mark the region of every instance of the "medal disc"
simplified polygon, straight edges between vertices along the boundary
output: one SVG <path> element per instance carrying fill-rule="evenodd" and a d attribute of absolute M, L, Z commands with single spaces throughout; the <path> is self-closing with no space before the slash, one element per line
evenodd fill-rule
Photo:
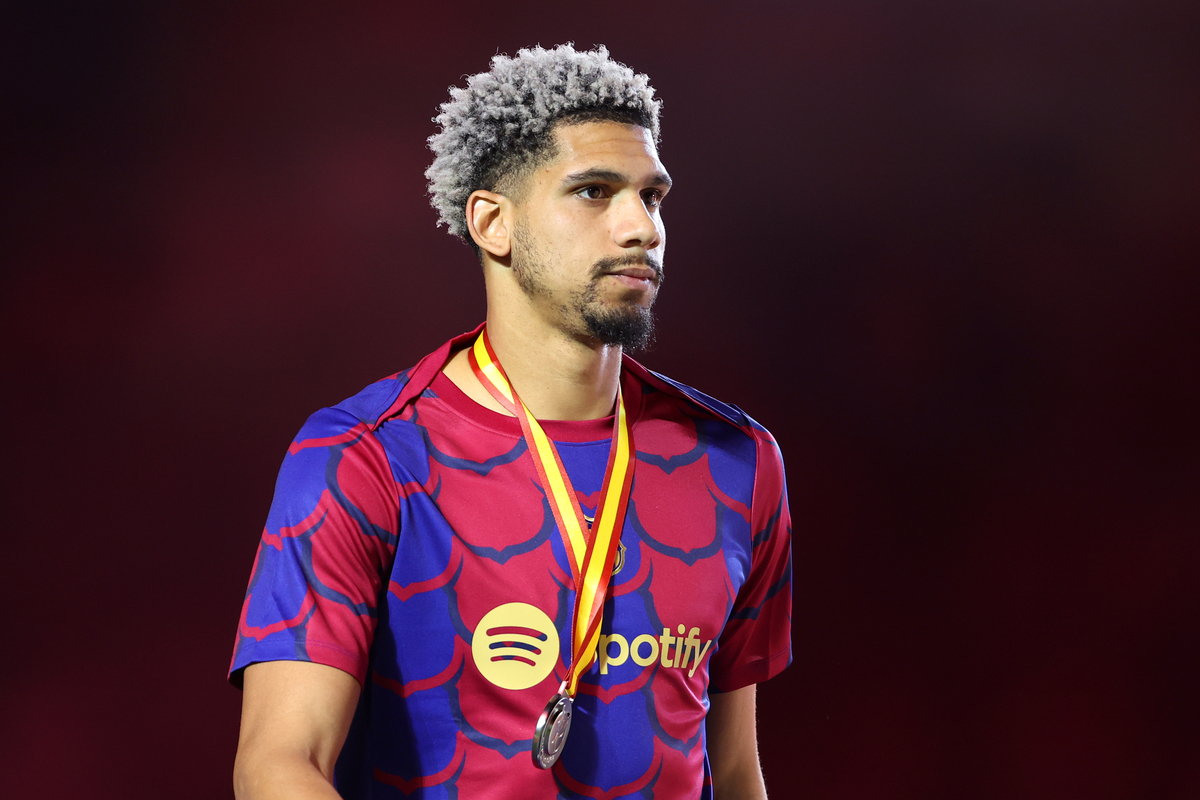
<path fill-rule="evenodd" d="M 573 702 L 571 698 L 563 694 L 556 694 L 549 702 L 537 721 L 532 746 L 532 759 L 535 766 L 540 769 L 549 769 L 558 759 L 563 749 L 571 724 Z"/>

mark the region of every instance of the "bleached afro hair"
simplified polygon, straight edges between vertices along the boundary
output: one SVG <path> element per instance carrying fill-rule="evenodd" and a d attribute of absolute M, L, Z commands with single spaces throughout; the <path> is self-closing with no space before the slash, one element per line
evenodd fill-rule
<path fill-rule="evenodd" d="M 655 98 L 647 76 L 611 59 L 604 45 L 580 53 L 569 43 L 550 49 L 536 47 L 519 50 L 515 57 L 494 56 L 489 71 L 468 77 L 466 88 L 450 87 L 451 100 L 441 105 L 436 121 L 442 130 L 427 140 L 436 158 L 425 172 L 431 203 L 450 232 L 471 244 L 465 218 L 465 202 L 477 188 L 502 193 L 516 189 L 515 181 L 555 154 L 553 131 L 555 123 L 608 120 L 643 126 L 658 142 L 660 101 Z"/>

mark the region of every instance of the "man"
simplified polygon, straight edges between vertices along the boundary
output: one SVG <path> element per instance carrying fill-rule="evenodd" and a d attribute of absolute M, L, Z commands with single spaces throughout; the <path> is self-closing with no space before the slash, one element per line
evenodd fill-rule
<path fill-rule="evenodd" d="M 433 204 L 451 233 L 468 239 L 482 262 L 487 298 L 487 325 L 452 340 L 417 364 L 310 418 L 286 456 L 243 608 L 230 679 L 245 686 L 235 785 L 240 798 L 353 798 L 765 797 L 755 735 L 755 686 L 790 663 L 790 523 L 779 451 L 770 435 L 743 413 L 646 370 L 623 353 L 650 339 L 652 304 L 661 285 L 664 229 L 659 209 L 672 183 L 657 153 L 659 103 L 644 77 L 609 59 L 605 48 L 579 53 L 569 45 L 498 58 L 443 105 L 428 176 Z"/>

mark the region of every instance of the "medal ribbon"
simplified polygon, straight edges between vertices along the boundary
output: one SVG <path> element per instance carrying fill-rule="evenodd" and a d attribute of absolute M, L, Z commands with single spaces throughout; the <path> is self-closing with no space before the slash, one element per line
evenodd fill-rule
<path fill-rule="evenodd" d="M 633 477 L 635 450 L 619 382 L 616 401 L 616 412 L 608 461 L 593 525 L 588 536 L 585 520 L 574 490 L 554 444 L 517 395 L 493 351 L 485 327 L 467 355 L 475 375 L 494 398 L 519 420 L 541 484 L 550 499 L 550 505 L 563 540 L 575 583 L 576 599 L 572 628 L 572 659 L 564 685 L 568 696 L 575 697 L 579 677 L 587 671 L 595 657 L 613 562 L 618 547 Z"/>

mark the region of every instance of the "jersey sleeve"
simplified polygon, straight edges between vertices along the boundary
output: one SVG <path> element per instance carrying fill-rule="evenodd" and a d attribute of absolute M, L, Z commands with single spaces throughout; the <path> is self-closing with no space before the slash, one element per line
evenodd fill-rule
<path fill-rule="evenodd" d="M 398 496 L 388 457 L 367 424 L 342 409 L 322 409 L 309 419 L 286 454 L 276 484 L 274 499 L 261 538 L 240 617 L 229 679 L 240 687 L 243 668 L 255 662 L 279 660 L 308 661 L 332 666 L 354 675 L 361 684 L 366 677 L 369 652 L 376 625 L 379 597 L 394 555 L 398 532 Z"/>
<path fill-rule="evenodd" d="M 751 421 L 752 431 L 756 439 L 756 462 L 751 517 L 751 562 L 749 575 L 737 594 L 713 661 L 711 689 L 720 692 L 730 691 L 769 679 L 791 663 L 791 521 L 787 498 L 784 468 L 778 446 L 770 433 Z"/>

